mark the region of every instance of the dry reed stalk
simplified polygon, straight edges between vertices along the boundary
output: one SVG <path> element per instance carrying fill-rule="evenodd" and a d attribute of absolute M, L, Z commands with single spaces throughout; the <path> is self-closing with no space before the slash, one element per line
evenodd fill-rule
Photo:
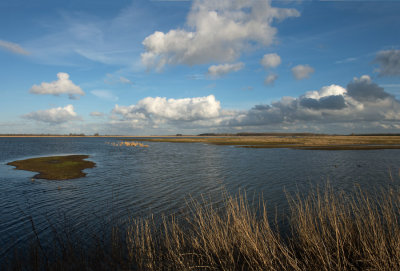
<path fill-rule="evenodd" d="M 378 198 L 358 190 L 355 194 L 350 196 L 343 193 L 334 193 L 333 189 L 328 185 L 323 194 L 318 190 L 304 200 L 298 194 L 297 199 L 291 201 L 292 235 L 294 237 L 291 241 L 304 270 L 400 270 L 400 227 L 399 220 L 400 194 L 398 190 L 389 189 L 390 193 L 382 193 Z"/>
<path fill-rule="evenodd" d="M 149 147 L 149 146 L 139 142 L 129 141 L 123 141 L 119 142 L 109 142 L 105 143 L 108 144 L 112 146 L 119 147 L 123 146 L 130 147 L 141 147 L 145 148 Z"/>
<path fill-rule="evenodd" d="M 39 246 L 30 249 L 31 265 L 38 269 L 48 269 L 66 270 L 72 266 L 85 270 L 121 269 L 136 270 L 289 270 L 297 271 L 304 270 L 400 270 L 400 190 L 390 187 L 375 194 L 366 193 L 359 188 L 351 194 L 336 191 L 328 184 L 322 190 L 317 188 L 304 197 L 300 193 L 288 199 L 290 207 L 289 219 L 291 230 L 285 239 L 275 223 L 270 222 L 265 202 L 260 202 L 258 209 L 250 205 L 245 193 L 234 196 L 224 195 L 224 203 L 222 208 L 217 208 L 207 201 L 190 203 L 191 214 L 181 220 L 174 217 L 164 217 L 161 223 L 156 223 L 154 217 L 147 219 L 132 220 L 125 231 L 113 229 L 111 236 L 111 247 L 107 247 L 105 242 L 97 242 L 98 247 L 88 252 L 75 243 L 61 246 L 62 253 L 52 253 L 61 257 L 49 260 L 51 265 L 47 265 Z M 29 269 L 22 265 L 14 265 L 19 269 Z M 110 257 L 104 251 L 110 251 Z"/>

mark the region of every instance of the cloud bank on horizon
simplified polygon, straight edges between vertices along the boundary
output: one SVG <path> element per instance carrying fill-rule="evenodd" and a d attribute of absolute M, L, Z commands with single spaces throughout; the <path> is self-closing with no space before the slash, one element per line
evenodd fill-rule
<path fill-rule="evenodd" d="M 268 0 L 257 1 L 247 0 L 220 1 L 216 0 L 195 0 L 183 3 L 134 2 L 104 19 L 101 13 L 94 13 L 90 16 L 65 11 L 60 21 L 45 34 L 30 40 L 1 38 L 0 43 L 0 54 L 14 61 L 17 56 L 22 71 L 30 70 L 32 75 L 26 76 L 24 85 L 16 87 L 21 98 L 26 92 L 33 101 L 23 105 L 20 98 L 12 109 L 17 119 L 35 123 L 37 131 L 44 131 L 122 134 L 160 134 L 249 131 L 328 132 L 348 133 L 355 132 L 400 132 L 400 50 L 394 44 L 400 41 L 395 34 L 385 35 L 386 41 L 375 38 L 369 44 L 362 39 L 356 47 L 357 38 L 352 39 L 353 44 L 335 44 L 338 35 L 359 37 L 365 32 L 369 39 L 378 33 L 372 26 L 387 29 L 392 22 L 389 15 L 386 24 L 373 21 L 366 32 L 363 28 L 366 21 L 347 28 L 334 28 L 326 35 L 323 22 L 315 22 L 306 9 L 314 4 L 272 2 Z M 32 133 L 32 125 L 23 124 L 18 128 L 11 128 L 18 132 Z M 21 74 L 3 67 L 3 72 L 19 79 Z M 10 88 L 9 80 L 0 82 L 0 90 Z M 375 12 L 370 3 L 363 3 L 364 11 Z M 164 9 L 170 7 L 178 11 L 169 17 Z M 323 3 L 332 7 L 349 3 Z M 349 7 L 349 14 L 360 12 Z M 38 79 L 42 72 L 48 80 Z M 328 12 L 344 12 L 339 8 Z M 360 20 L 367 16 L 352 16 Z M 157 14 L 160 18 L 152 17 L 148 14 Z M 8 40 L 22 40 L 19 44 Z M 371 46 L 362 53 L 363 46 Z M 65 97 L 71 99 L 66 106 Z M 152 13 L 159 6 L 159 13 Z M 329 18 L 321 16 L 328 23 Z M 0 130 L 1 134 L 10 130 Z M 148 22 L 154 18 L 153 25 Z"/>
<path fill-rule="evenodd" d="M 338 85 L 323 86 L 319 91 L 309 91 L 298 97 L 284 97 L 280 100 L 269 104 L 255 106 L 249 110 L 228 110 L 220 108 L 220 102 L 214 96 L 179 99 L 153 98 L 149 97 L 139 101 L 136 105 L 124 106 L 115 106 L 113 113 L 121 117 L 114 120 L 114 124 L 127 124 L 132 127 L 144 127 L 148 126 L 167 129 L 177 127 L 183 128 L 187 126 L 192 127 L 240 129 L 245 128 L 255 128 L 259 130 L 264 127 L 273 128 L 273 126 L 285 127 L 285 129 L 309 125 L 316 126 L 328 123 L 351 124 L 355 128 L 372 122 L 383 128 L 389 126 L 400 129 L 400 101 L 373 82 L 368 75 L 364 75 L 359 78 L 355 78 L 345 88 Z"/>

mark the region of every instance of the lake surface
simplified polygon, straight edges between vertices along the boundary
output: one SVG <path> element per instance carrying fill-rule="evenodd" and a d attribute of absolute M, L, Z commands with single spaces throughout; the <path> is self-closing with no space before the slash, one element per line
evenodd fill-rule
<path fill-rule="evenodd" d="M 0 259 L 12 252 L 13 248 L 23 246 L 32 235 L 31 217 L 40 236 L 45 239 L 51 234 L 53 227 L 57 227 L 66 222 L 73 227 L 95 232 L 107 221 L 122 220 L 129 217 L 145 217 L 152 213 L 156 216 L 174 214 L 182 214 L 186 212 L 187 202 L 190 198 L 199 199 L 204 196 L 217 204 L 221 202 L 222 190 L 235 195 L 239 190 L 247 192 L 248 198 L 262 196 L 271 208 L 286 208 L 286 192 L 307 191 L 310 185 L 323 184 L 328 180 L 335 189 L 351 190 L 356 183 L 368 190 L 391 183 L 390 172 L 397 183 L 400 165 L 400 150 L 336 151 L 321 151 L 278 149 L 255 149 L 210 145 L 199 143 L 162 143 L 150 142 L 148 148 L 128 147 L 116 147 L 106 143 L 120 141 L 112 138 L 0 138 Z M 95 168 L 85 170 L 87 176 L 79 179 L 55 181 L 37 179 L 32 183 L 33 172 L 16 170 L 11 166 L 5 165 L 9 162 L 33 157 L 71 154 L 89 154 L 90 160 L 96 163 Z"/>

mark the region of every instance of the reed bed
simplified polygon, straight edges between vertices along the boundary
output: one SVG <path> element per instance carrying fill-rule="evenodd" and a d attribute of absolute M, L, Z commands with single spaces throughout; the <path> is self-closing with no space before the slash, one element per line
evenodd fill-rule
<path fill-rule="evenodd" d="M 257 207 L 250 205 L 245 194 L 234 196 L 224 195 L 224 208 L 218 208 L 207 202 L 189 202 L 190 214 L 183 218 L 165 217 L 159 222 L 153 217 L 146 219 L 131 219 L 125 229 L 113 227 L 109 242 L 97 237 L 89 245 L 56 235 L 60 239 L 51 254 L 43 252 L 39 237 L 30 250 L 20 253 L 4 267 L 4 270 L 166 270 L 400 270 L 400 192 L 398 188 L 388 187 L 376 193 L 367 193 L 357 186 L 352 194 L 336 191 L 328 184 L 321 189 L 317 188 L 305 195 L 300 194 L 288 195 L 289 211 L 284 218 L 290 229 L 283 231 L 279 229 L 276 216 L 271 220 L 265 202 L 261 200 Z"/>
<path fill-rule="evenodd" d="M 119 142 L 109 142 L 105 143 L 108 144 L 112 146 L 119 147 L 123 146 L 130 147 L 145 147 L 143 148 L 149 147 L 149 146 L 139 142 L 131 141 L 123 141 Z"/>

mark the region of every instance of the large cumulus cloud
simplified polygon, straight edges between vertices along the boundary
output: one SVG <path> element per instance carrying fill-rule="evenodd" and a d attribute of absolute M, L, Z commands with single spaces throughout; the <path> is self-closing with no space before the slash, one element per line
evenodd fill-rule
<path fill-rule="evenodd" d="M 207 0 L 195 0 L 193 4 L 186 23 L 186 29 L 173 29 L 166 33 L 157 31 L 144 39 L 143 44 L 145 48 L 145 52 L 141 54 L 142 62 L 149 68 L 155 68 L 160 69 L 167 64 L 185 64 L 189 65 L 202 64 L 212 62 L 231 62 L 238 58 L 242 51 L 252 43 L 256 43 L 266 47 L 273 42 L 277 31 L 271 24 L 275 21 L 279 21 L 289 17 L 299 16 L 299 11 L 292 9 L 270 7 L 270 0 L 252 1 L 254 0 L 235 0 L 229 1 Z"/>
<path fill-rule="evenodd" d="M 334 85 L 326 86 L 317 91 L 310 91 L 296 98 L 292 97 L 284 97 L 280 100 L 267 105 L 256 105 L 252 109 L 238 113 L 235 117 L 229 120 L 227 126 L 269 126 L 282 127 L 288 125 L 296 125 L 300 123 L 308 124 L 313 123 L 317 125 L 323 125 L 331 123 L 339 123 L 344 125 L 349 123 L 362 122 L 398 122 L 400 119 L 400 102 L 382 88 L 373 82 L 369 76 L 365 75 L 359 78 L 355 78 L 344 88 L 338 85 Z"/>
<path fill-rule="evenodd" d="M 203 97 L 176 99 L 168 99 L 164 97 L 148 97 L 141 100 L 136 104 L 127 106 L 122 106 L 116 105 L 113 111 L 113 115 L 120 118 L 113 122 L 123 122 L 127 123 L 133 127 L 140 127 L 149 126 L 154 127 L 162 125 L 166 126 L 170 125 L 175 126 L 185 126 L 189 127 L 200 126 L 207 126 L 219 123 L 224 116 L 225 112 L 221 109 L 220 102 L 212 95 Z"/>

